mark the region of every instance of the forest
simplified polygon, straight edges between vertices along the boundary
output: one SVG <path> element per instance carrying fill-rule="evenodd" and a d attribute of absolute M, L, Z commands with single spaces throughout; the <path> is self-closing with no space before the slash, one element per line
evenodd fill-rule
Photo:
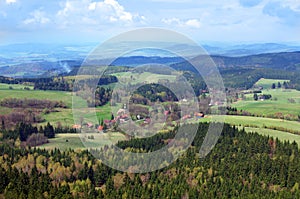
<path fill-rule="evenodd" d="M 199 151 L 209 124 L 202 124 L 187 124 L 191 125 L 197 125 L 199 129 L 191 147 L 173 163 L 162 169 L 149 173 L 135 174 L 119 172 L 104 165 L 87 151 L 76 151 L 72 150 L 62 151 L 56 149 L 49 151 L 29 147 L 25 148 L 13 147 L 4 144 L 0 145 L 0 192 L 7 198 L 180 198 L 266 198 L 300 198 L 299 184 L 300 174 L 299 168 L 300 164 L 299 150 L 296 143 L 281 142 L 277 139 L 261 136 L 257 134 L 250 134 L 226 124 L 216 146 L 204 159 L 199 159 Z M 166 144 L 165 140 L 172 139 L 175 132 L 171 131 L 167 133 L 158 134 L 150 138 L 134 139 L 127 141 L 122 141 L 117 144 L 120 148 L 129 150 L 146 152 L 156 150 Z M 109 153 L 113 148 L 107 146 L 104 150 Z"/>

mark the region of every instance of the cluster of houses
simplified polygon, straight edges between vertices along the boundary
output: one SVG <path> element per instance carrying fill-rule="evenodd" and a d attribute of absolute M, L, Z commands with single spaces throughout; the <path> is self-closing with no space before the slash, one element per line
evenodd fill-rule
<path fill-rule="evenodd" d="M 125 109 L 119 109 L 115 118 L 111 120 L 103 120 L 103 125 L 97 125 L 99 124 L 94 125 L 93 123 L 89 122 L 83 124 L 82 126 L 78 124 L 75 124 L 71 127 L 75 129 L 87 128 L 91 129 L 95 128 L 96 129 L 100 132 L 102 132 L 106 129 L 112 128 L 114 124 L 118 122 L 120 124 L 128 122 L 130 119 L 130 114 L 129 116 Z M 193 114 L 188 114 L 183 116 L 182 119 L 182 120 L 195 119 L 200 119 L 204 117 L 205 116 L 204 113 L 200 112 L 196 112 Z M 151 118 L 149 117 L 143 118 L 139 115 L 136 116 L 136 119 L 144 122 L 142 124 L 146 125 L 151 123 Z M 166 118 L 167 117 L 171 114 L 171 111 L 167 110 L 163 112 Z"/>
<path fill-rule="evenodd" d="M 200 119 L 205 117 L 205 114 L 201 112 L 195 112 L 193 115 L 189 114 L 183 116 L 182 118 L 183 120 L 194 119 L 192 118 L 196 119 Z"/>

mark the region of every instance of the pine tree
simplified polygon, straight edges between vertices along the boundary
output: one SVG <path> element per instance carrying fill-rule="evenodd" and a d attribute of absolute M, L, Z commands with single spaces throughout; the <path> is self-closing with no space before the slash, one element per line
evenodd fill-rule
<path fill-rule="evenodd" d="M 258 100 L 258 96 L 257 93 L 254 93 L 253 97 L 256 102 Z"/>
<path fill-rule="evenodd" d="M 282 83 L 278 82 L 277 88 L 281 88 L 281 84 Z"/>

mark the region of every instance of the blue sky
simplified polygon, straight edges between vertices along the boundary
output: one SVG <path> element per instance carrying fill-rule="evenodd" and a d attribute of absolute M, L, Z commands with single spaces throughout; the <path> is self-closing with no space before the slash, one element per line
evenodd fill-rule
<path fill-rule="evenodd" d="M 52 42 L 65 43 L 100 42 L 125 31 L 143 27 L 157 27 L 170 29 L 182 33 L 199 42 L 207 41 L 232 42 L 300 42 L 300 0 L 220 0 L 110 0 L 23 0 L 0 0 L 0 44 L 27 42 Z"/>

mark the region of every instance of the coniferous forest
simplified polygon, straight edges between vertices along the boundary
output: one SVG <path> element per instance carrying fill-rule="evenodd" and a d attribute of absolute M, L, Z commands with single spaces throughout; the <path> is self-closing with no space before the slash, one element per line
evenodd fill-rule
<path fill-rule="evenodd" d="M 76 151 L 72 150 L 62 151 L 55 149 L 50 151 L 27 147 L 23 148 L 13 147 L 7 144 L 0 145 L 0 193 L 6 198 L 117 198 L 240 198 L 300 198 L 299 184 L 300 178 L 300 158 L 298 146 L 294 143 L 282 142 L 273 138 L 245 132 L 229 125 L 225 125 L 222 133 L 214 149 L 203 159 L 199 159 L 199 150 L 209 126 L 206 122 L 199 125 L 197 134 L 190 148 L 177 160 L 167 167 L 150 173 L 134 174 L 117 171 L 103 164 L 87 151 Z M 169 133 L 158 134 L 152 137 L 127 141 L 120 141 L 117 145 L 121 148 L 127 150 L 149 152 L 165 145 L 165 141 L 174 137 L 174 132 L 170 131 Z M 106 147 L 102 150 L 110 151 L 111 147 Z M 192 126 L 197 124 L 187 124 Z"/>

